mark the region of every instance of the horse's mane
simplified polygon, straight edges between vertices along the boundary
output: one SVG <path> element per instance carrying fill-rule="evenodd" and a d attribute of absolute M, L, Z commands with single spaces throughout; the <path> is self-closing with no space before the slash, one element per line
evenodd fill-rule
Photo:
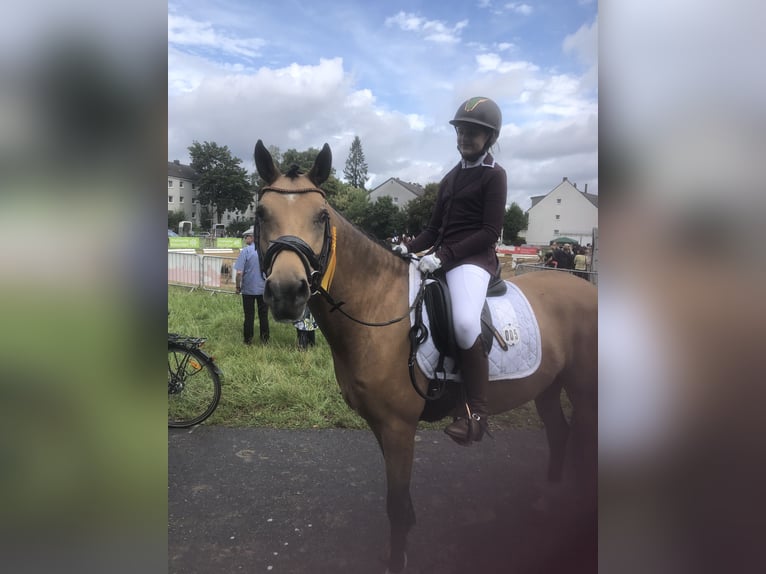
<path fill-rule="evenodd" d="M 362 235 L 366 238 L 378 248 L 386 252 L 390 256 L 394 257 L 395 259 L 399 259 L 396 253 L 392 251 L 387 243 L 383 240 L 381 240 L 372 235 L 349 220 L 336 209 L 333 210 L 337 216 L 348 224 L 353 229 L 358 233 Z"/>

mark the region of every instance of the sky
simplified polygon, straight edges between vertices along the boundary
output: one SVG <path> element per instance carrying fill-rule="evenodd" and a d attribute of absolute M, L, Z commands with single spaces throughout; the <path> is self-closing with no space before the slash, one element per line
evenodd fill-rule
<path fill-rule="evenodd" d="M 336 176 L 341 179 L 353 137 L 359 136 L 368 166 L 368 191 L 393 177 L 423 185 L 438 181 L 459 161 L 454 130 L 449 123 L 462 101 L 477 95 L 495 99 L 503 113 L 503 125 L 494 157 L 508 171 L 508 205 L 515 201 L 525 210 L 531 206 L 530 197 L 548 193 L 566 177 L 590 193 L 598 193 L 598 14 L 595 0 L 555 0 L 522 2 L 437 0 L 370 2 L 330 0 L 268 2 L 241 0 L 181 0 L 168 3 L 168 159 L 189 163 L 188 147 L 195 141 L 208 141 L 227 146 L 249 172 L 254 171 L 253 148 L 259 138 L 268 146 L 301 151 L 330 144 Z"/>

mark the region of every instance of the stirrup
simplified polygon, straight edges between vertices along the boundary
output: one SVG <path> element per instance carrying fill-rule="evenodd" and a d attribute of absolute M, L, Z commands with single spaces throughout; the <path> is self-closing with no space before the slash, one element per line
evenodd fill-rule
<path fill-rule="evenodd" d="M 470 405 L 466 402 L 466 410 L 469 416 L 469 418 L 478 423 L 479 429 L 478 439 L 471 436 L 469 436 L 469 440 L 476 442 L 480 442 L 482 438 L 485 433 L 491 438 L 495 439 L 489 432 L 488 426 L 487 415 L 482 416 L 477 413 L 471 412 Z M 471 434 L 470 431 L 473 427 L 469 422 L 469 435 Z"/>
<path fill-rule="evenodd" d="M 466 407 L 469 417 L 461 416 L 453 417 L 453 422 L 444 429 L 445 434 L 462 446 L 468 446 L 472 443 L 481 441 L 485 433 L 494 438 L 488 431 L 488 425 L 486 417 L 483 417 L 476 413 L 471 413 L 467 404 Z"/>

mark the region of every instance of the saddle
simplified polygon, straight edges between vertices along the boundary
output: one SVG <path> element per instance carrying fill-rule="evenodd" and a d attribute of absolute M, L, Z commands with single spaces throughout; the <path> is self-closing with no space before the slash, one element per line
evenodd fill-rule
<path fill-rule="evenodd" d="M 437 270 L 426 285 L 424 292 L 424 303 L 428 313 L 431 334 L 436 348 L 441 355 L 439 363 L 443 364 L 443 357 L 449 357 L 458 360 L 459 350 L 454 335 L 454 330 L 452 326 L 452 310 L 449 289 L 443 270 Z M 485 351 L 488 355 L 492 347 L 493 341 L 497 341 L 503 349 L 507 351 L 507 344 L 493 326 L 490 310 L 485 299 L 481 315 L 481 335 Z M 508 288 L 505 281 L 500 279 L 499 268 L 497 274 L 491 279 L 487 290 L 486 297 L 504 296 Z"/>

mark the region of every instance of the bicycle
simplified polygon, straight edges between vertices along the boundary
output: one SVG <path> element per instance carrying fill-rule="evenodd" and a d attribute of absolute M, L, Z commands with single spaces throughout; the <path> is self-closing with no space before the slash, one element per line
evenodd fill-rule
<path fill-rule="evenodd" d="M 207 339 L 191 337 L 168 333 L 168 427 L 185 428 L 199 424 L 209 417 L 217 407 L 221 394 L 221 372 L 213 358 L 200 349 Z"/>

